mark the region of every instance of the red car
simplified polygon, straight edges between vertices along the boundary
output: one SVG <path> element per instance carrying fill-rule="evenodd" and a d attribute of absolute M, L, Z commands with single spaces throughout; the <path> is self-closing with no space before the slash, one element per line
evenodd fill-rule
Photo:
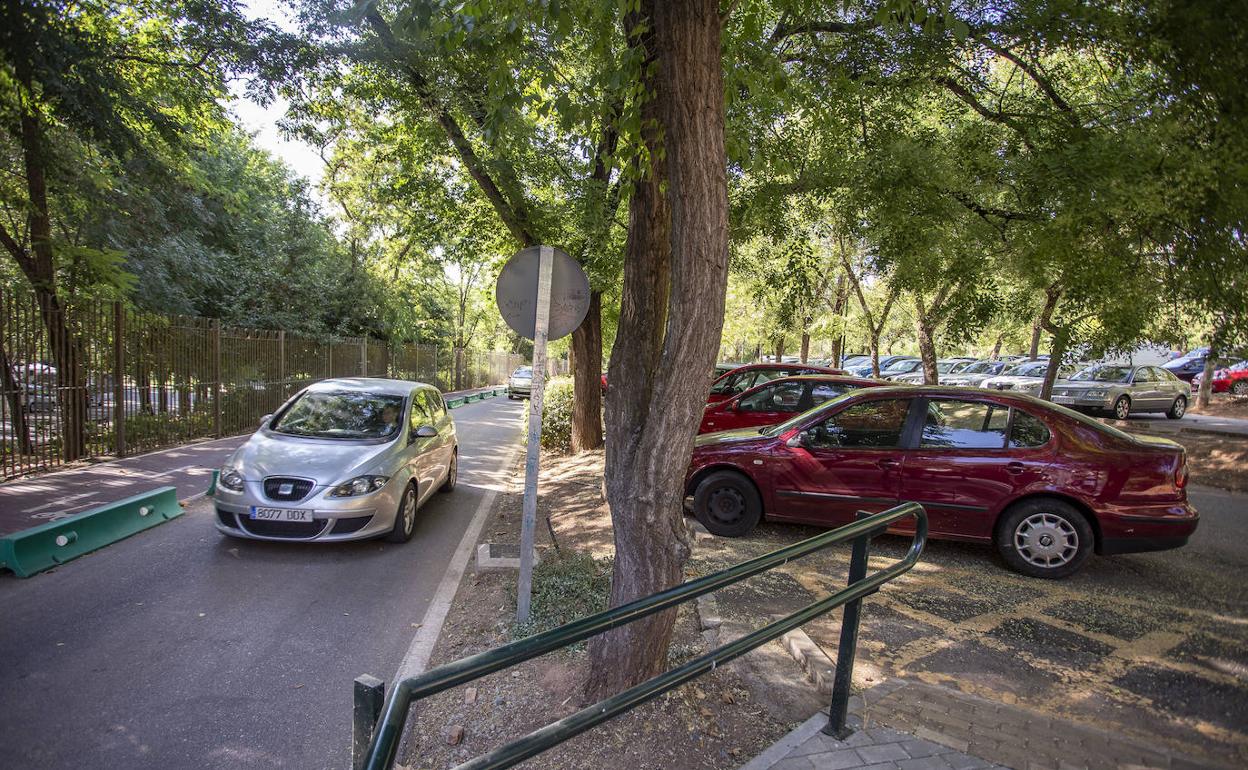
<path fill-rule="evenodd" d="M 1248 395 L 1248 361 L 1241 361 L 1228 367 L 1220 368 L 1214 371 L 1212 381 L 1212 392 L 1217 393 L 1229 392 L 1234 395 L 1239 396 Z M 1204 374 L 1196 374 L 1191 381 L 1191 388 L 1193 393 L 1198 391 Z"/>
<path fill-rule="evenodd" d="M 1187 502 L 1184 447 L 1166 439 L 1128 434 L 1071 410 L 1021 394 L 954 387 L 890 386 L 855 391 L 770 428 L 699 435 L 685 482 L 697 517 L 714 534 L 737 537 L 749 533 L 762 518 L 838 527 L 853 520 L 856 510 L 877 512 L 907 500 L 926 506 L 932 537 L 994 544 L 1010 568 L 1035 577 L 1058 578 L 1074 573 L 1091 553 L 1112 554 L 1175 548 L 1184 545 L 1198 524 L 1198 512 Z"/>
<path fill-rule="evenodd" d="M 715 380 L 711 388 L 708 403 L 716 403 L 727 399 L 773 379 L 805 374 L 844 375 L 845 371 L 798 363 L 758 363 L 748 364 L 726 372 Z"/>
<path fill-rule="evenodd" d="M 712 432 L 770 425 L 781 422 L 854 389 L 881 386 L 887 382 L 857 376 L 821 375 L 803 375 L 772 380 L 728 399 L 707 405 L 699 430 L 699 434 Z"/>

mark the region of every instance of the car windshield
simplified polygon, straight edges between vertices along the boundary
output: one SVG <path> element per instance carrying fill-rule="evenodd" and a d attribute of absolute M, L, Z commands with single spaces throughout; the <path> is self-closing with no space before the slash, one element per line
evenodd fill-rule
<path fill-rule="evenodd" d="M 525 366 L 526 367 L 521 367 L 514 371 L 512 375 L 514 377 L 532 377 L 532 368 Z"/>
<path fill-rule="evenodd" d="M 304 393 L 285 411 L 271 427 L 273 431 L 289 435 L 348 440 L 392 438 L 398 434 L 406 399 L 400 395 L 371 393 L 359 391 L 317 391 Z"/>
<path fill-rule="evenodd" d="M 855 394 L 858 390 L 848 390 L 843 394 L 830 399 L 812 409 L 797 415 L 781 423 L 759 429 L 761 435 L 772 437 L 777 436 L 794 427 L 808 418 L 818 413 L 823 413 Z"/>
<path fill-rule="evenodd" d="M 1048 363 L 1045 361 L 1031 361 L 1018 364 L 1003 373 L 1012 376 L 1043 376 L 1047 370 Z"/>
<path fill-rule="evenodd" d="M 892 373 L 904 373 L 913 371 L 921 365 L 921 361 L 915 360 L 902 360 L 889 365 L 884 371 Z"/>
<path fill-rule="evenodd" d="M 992 362 L 977 362 L 965 368 L 961 373 L 969 374 L 990 373 L 994 371 L 995 364 Z"/>
<path fill-rule="evenodd" d="M 937 363 L 937 367 L 938 373 L 948 373 L 961 362 L 955 361 L 945 361 Z"/>
<path fill-rule="evenodd" d="M 1099 365 L 1086 368 L 1072 376 L 1070 380 L 1085 381 L 1124 383 L 1129 380 L 1132 370 L 1131 366 Z"/>

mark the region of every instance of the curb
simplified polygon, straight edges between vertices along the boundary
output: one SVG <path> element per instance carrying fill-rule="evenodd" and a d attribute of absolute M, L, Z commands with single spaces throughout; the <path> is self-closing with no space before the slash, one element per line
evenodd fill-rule
<path fill-rule="evenodd" d="M 805 673 L 807 680 L 814 684 L 819 694 L 830 696 L 833 691 L 835 665 L 822 649 L 799 627 L 781 636 L 783 647 Z"/>

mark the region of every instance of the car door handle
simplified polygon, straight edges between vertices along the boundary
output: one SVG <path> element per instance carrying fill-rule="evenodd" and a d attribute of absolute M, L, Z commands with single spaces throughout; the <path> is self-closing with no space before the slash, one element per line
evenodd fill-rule
<path fill-rule="evenodd" d="M 890 458 L 883 458 L 877 461 L 878 467 L 885 470 L 895 470 L 901 465 L 896 459 Z"/>
<path fill-rule="evenodd" d="M 1005 468 L 1007 472 L 1013 475 L 1022 474 L 1025 470 L 1025 466 L 1022 462 L 1010 462 L 1006 464 Z"/>

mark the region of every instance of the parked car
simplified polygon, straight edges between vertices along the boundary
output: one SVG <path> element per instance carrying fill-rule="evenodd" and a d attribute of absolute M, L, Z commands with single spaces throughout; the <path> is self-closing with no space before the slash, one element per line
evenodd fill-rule
<path fill-rule="evenodd" d="M 794 376 L 772 380 L 728 399 L 706 406 L 699 430 L 702 433 L 770 425 L 786 420 L 853 389 L 885 385 L 883 380 L 835 375 L 818 375 Z"/>
<path fill-rule="evenodd" d="M 868 355 L 864 361 L 856 364 L 844 367 L 846 373 L 855 376 L 864 377 L 871 376 L 873 371 L 871 359 Z M 879 365 L 881 373 L 890 365 L 896 361 L 903 359 L 912 359 L 914 356 L 900 355 L 890 355 L 888 356 L 881 356 L 879 360 Z"/>
<path fill-rule="evenodd" d="M 1240 361 L 1229 366 L 1215 370 L 1212 377 L 1212 392 L 1217 393 L 1227 392 L 1237 396 L 1248 396 L 1248 361 Z M 1195 375 L 1191 381 L 1191 389 L 1193 393 L 1198 391 L 1203 379 L 1203 372 Z"/>
<path fill-rule="evenodd" d="M 531 394 L 533 371 L 532 366 L 521 366 L 514 371 L 509 378 L 507 386 L 507 393 L 509 400 L 517 398 L 528 398 Z M 606 386 L 606 375 L 602 374 L 602 380 L 604 391 Z"/>
<path fill-rule="evenodd" d="M 213 496 L 219 530 L 228 536 L 266 540 L 343 541 L 383 536 L 394 543 L 411 539 L 417 510 L 435 491 L 452 492 L 457 481 L 457 441 L 455 425 L 438 390 L 427 384 L 391 379 L 347 378 L 320 381 L 297 393 L 274 414 L 263 419 L 258 430 L 224 462 Z"/>
<path fill-rule="evenodd" d="M 1189 381 L 1198 374 L 1202 373 L 1205 366 L 1205 361 L 1210 351 L 1209 347 L 1195 348 L 1181 357 L 1160 364 L 1162 368 L 1182 380 Z"/>
<path fill-rule="evenodd" d="M 1179 419 L 1185 414 L 1191 387 L 1164 368 L 1153 366 L 1133 366 L 1125 364 L 1096 364 L 1083 369 L 1068 379 L 1056 381 L 1052 391 L 1052 400 L 1056 403 L 1091 412 L 1107 412 L 1118 419 L 1126 419 L 1132 412 L 1164 412 L 1170 419 Z"/>
<path fill-rule="evenodd" d="M 1061 578 L 1076 571 L 1092 553 L 1111 554 L 1182 547 L 1198 525 L 1198 513 L 1186 500 L 1187 471 L 1183 446 L 1165 439 L 1129 434 L 1071 410 L 1022 395 L 982 389 L 892 386 L 853 391 L 775 426 L 699 435 L 685 481 L 697 519 L 715 535 L 747 535 L 762 519 L 837 526 L 853 521 L 857 510 L 876 512 L 910 500 L 926 507 L 932 537 L 993 544 L 1012 570 L 1043 578 Z M 907 522 L 896 531 L 913 531 Z"/>
<path fill-rule="evenodd" d="M 921 373 L 922 361 L 918 358 L 903 358 L 892 362 L 887 368 L 882 369 L 880 374 L 881 378 L 888 380 L 892 380 L 900 376 L 913 373 L 917 371 Z"/>
<path fill-rule="evenodd" d="M 725 373 L 717 378 L 711 387 L 708 403 L 716 403 L 746 391 L 758 385 L 774 379 L 804 374 L 821 374 L 830 375 L 845 374 L 840 370 L 832 369 L 806 364 L 795 364 L 757 363 L 743 366 Z"/>
<path fill-rule="evenodd" d="M 1033 395 L 1040 391 L 1049 366 L 1048 360 L 1037 360 L 1020 362 L 1008 368 L 1000 375 L 986 379 L 979 386 L 998 390 L 1017 390 Z M 1068 364 L 1061 364 L 1058 369 L 1057 378 L 1067 378 L 1076 372 L 1075 367 Z"/>
<path fill-rule="evenodd" d="M 960 372 L 976 360 L 972 358 L 951 358 L 949 359 L 938 359 L 937 364 L 938 376 Z M 895 382 L 907 384 L 924 384 L 925 378 L 921 366 L 912 372 L 896 376 L 892 378 Z"/>
<path fill-rule="evenodd" d="M 998 360 L 981 360 L 973 363 L 955 373 L 940 378 L 940 384 L 955 386 L 969 386 L 976 387 L 981 385 L 986 380 L 1001 374 L 1006 368 L 1010 366 L 1009 362 Z"/>

